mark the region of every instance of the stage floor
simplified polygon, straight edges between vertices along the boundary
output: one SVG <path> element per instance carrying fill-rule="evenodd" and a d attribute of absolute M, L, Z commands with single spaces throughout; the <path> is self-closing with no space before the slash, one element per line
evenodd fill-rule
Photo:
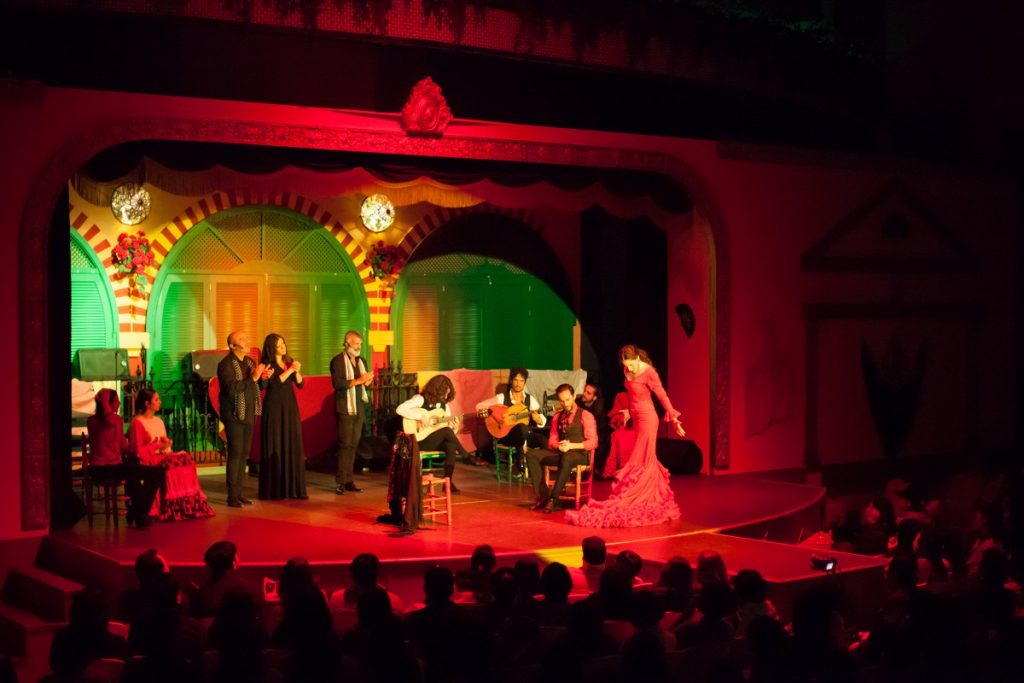
<path fill-rule="evenodd" d="M 223 473 L 201 470 L 203 486 L 218 515 L 214 518 L 172 523 L 154 523 L 148 531 L 108 527 L 100 517 L 91 529 L 83 518 L 72 530 L 51 533 L 53 539 L 96 553 L 125 566 L 143 550 L 158 547 L 172 565 L 198 565 L 206 548 L 216 540 L 229 539 L 238 544 L 243 564 L 280 564 L 293 555 L 301 555 L 315 563 L 346 563 L 360 552 L 373 552 L 386 562 L 445 560 L 468 556 L 476 545 L 489 543 L 499 555 L 510 556 L 532 553 L 548 559 L 575 561 L 581 538 L 600 534 L 610 546 L 627 546 L 647 557 L 665 559 L 697 541 L 683 542 L 686 537 L 704 535 L 700 543 L 706 546 L 740 541 L 708 540 L 713 533 L 817 510 L 825 493 L 821 488 L 736 476 L 678 476 L 671 480 L 683 517 L 672 523 L 629 529 L 583 529 L 565 523 L 563 511 L 549 516 L 529 510 L 533 493 L 529 485 L 497 483 L 493 468 L 459 466 L 455 477 L 463 493 L 454 497 L 453 525 L 435 524 L 409 537 L 394 537 L 395 526 L 375 524 L 376 517 L 385 511 L 386 475 L 374 473 L 355 476 L 362 493 L 335 495 L 333 476 L 308 472 L 308 501 L 260 501 L 243 509 L 227 508 Z M 597 499 L 607 497 L 611 482 L 595 482 L 594 492 Z M 255 478 L 247 480 L 247 490 L 255 497 Z"/>

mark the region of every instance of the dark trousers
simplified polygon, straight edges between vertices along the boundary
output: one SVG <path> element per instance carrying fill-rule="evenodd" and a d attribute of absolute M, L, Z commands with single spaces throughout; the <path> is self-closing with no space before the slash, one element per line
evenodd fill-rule
<path fill-rule="evenodd" d="M 584 465 L 589 463 L 589 456 L 585 450 L 572 450 L 564 453 L 545 449 L 530 449 L 526 455 L 526 463 L 536 496 L 539 500 L 557 499 L 561 494 L 569 477 L 571 470 L 577 465 Z M 550 492 L 547 491 L 543 475 L 542 466 L 558 466 L 558 473 L 554 487 Z"/>
<path fill-rule="evenodd" d="M 444 467 L 445 476 L 452 477 L 457 457 L 466 454 L 451 427 L 443 427 L 418 442 L 420 450 L 437 451 L 444 451 L 446 455 Z"/>
<path fill-rule="evenodd" d="M 245 466 L 251 450 L 254 429 L 254 425 L 228 419 L 224 420 L 227 445 L 226 479 L 228 502 L 237 502 L 242 495 Z"/>
<path fill-rule="evenodd" d="M 337 433 L 338 431 L 337 452 L 336 484 L 341 485 L 353 482 L 353 471 L 355 454 L 362 435 L 365 416 L 361 406 L 355 415 L 336 413 Z"/>
<path fill-rule="evenodd" d="M 498 444 L 514 447 L 522 450 L 524 443 L 530 448 L 543 448 L 547 442 L 547 436 L 534 432 L 528 425 L 516 424 L 510 430 L 508 434 L 498 440 Z"/>
<path fill-rule="evenodd" d="M 117 465 L 97 466 L 89 468 L 89 475 L 94 481 L 99 482 L 106 480 L 125 480 L 125 490 L 129 498 L 128 521 L 147 519 L 157 493 L 165 483 L 165 472 L 163 468 L 158 466 L 146 466 L 139 464 L 126 463 Z"/>

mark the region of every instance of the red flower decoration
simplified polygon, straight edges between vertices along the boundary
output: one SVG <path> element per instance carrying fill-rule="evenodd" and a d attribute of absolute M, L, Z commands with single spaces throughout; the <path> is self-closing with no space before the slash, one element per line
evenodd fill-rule
<path fill-rule="evenodd" d="M 146 274 L 146 269 L 154 263 L 154 256 L 151 250 L 150 244 L 143 231 L 139 231 L 136 235 L 121 233 L 118 237 L 118 241 L 111 251 L 111 259 L 113 264 L 117 269 L 120 277 L 127 277 L 134 286 L 144 293 L 149 284 Z"/>
<path fill-rule="evenodd" d="M 405 264 L 405 254 L 399 247 L 392 245 L 387 245 L 382 241 L 378 241 L 369 252 L 368 257 L 374 276 L 382 279 L 397 276 Z"/>

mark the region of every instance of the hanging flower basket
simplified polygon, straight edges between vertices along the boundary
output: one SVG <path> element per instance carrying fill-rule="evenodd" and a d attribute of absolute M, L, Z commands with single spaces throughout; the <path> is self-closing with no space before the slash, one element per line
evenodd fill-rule
<path fill-rule="evenodd" d="M 146 274 L 147 270 L 154 262 L 154 258 L 150 244 L 142 230 L 135 234 L 123 233 L 119 235 L 117 243 L 111 250 L 111 259 L 118 272 L 118 279 L 127 279 L 129 286 L 129 292 L 133 297 L 136 293 L 144 295 L 150 283 Z"/>
<path fill-rule="evenodd" d="M 369 251 L 368 258 L 374 276 L 379 282 L 382 292 L 391 292 L 405 263 L 405 256 L 403 251 L 395 245 L 388 245 L 379 240 Z"/>

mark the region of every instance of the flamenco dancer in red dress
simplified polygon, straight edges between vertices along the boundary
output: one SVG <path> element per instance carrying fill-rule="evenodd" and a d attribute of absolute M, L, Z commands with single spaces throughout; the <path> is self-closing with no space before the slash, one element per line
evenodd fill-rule
<path fill-rule="evenodd" d="M 610 497 L 602 501 L 593 501 L 577 511 L 567 511 L 566 519 L 569 523 L 586 527 L 628 527 L 649 525 L 680 518 L 680 512 L 669 483 L 668 471 L 656 458 L 658 419 L 651 396 L 655 395 L 665 410 L 664 421 L 673 423 L 680 436 L 686 434 L 679 421 L 680 412 L 674 409 L 646 352 L 633 345 L 625 345 L 618 354 L 624 369 L 629 409 L 623 413 L 626 419 L 633 419 L 636 441 L 632 453 L 624 467 L 617 472 Z"/>

